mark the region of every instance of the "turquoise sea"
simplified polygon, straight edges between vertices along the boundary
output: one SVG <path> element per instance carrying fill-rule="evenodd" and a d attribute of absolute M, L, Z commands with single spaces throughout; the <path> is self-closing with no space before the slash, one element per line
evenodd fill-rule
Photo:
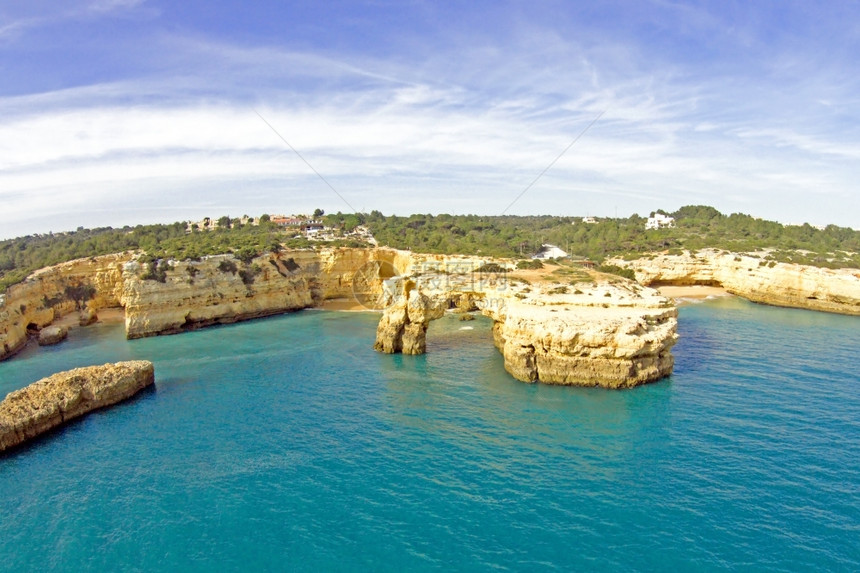
<path fill-rule="evenodd" d="M 465 323 L 447 318 L 432 324 L 426 357 L 383 356 L 372 351 L 376 315 L 310 311 L 172 336 L 126 342 L 117 324 L 74 330 L 68 342 L 53 348 L 32 348 L 0 365 L 0 395 L 68 367 L 138 358 L 156 363 L 157 388 L 113 409 L 96 413 L 0 459 L 0 571 L 200 571 L 221 570 L 374 571 L 723 571 L 860 571 L 860 322 L 859 318 L 760 306 L 731 298 L 682 307 L 674 375 L 665 381 L 625 391 L 526 385 L 505 374 L 486 319 Z"/>

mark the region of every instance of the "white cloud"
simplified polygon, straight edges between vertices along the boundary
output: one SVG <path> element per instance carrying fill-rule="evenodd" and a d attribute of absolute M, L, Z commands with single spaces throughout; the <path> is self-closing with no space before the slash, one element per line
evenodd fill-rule
<path fill-rule="evenodd" d="M 99 13 L 112 12 L 118 10 L 126 10 L 134 8 L 143 4 L 146 0 L 96 0 L 90 2 L 87 7 L 89 11 Z"/>
<path fill-rule="evenodd" d="M 860 226 L 858 200 L 855 196 L 857 137 L 850 132 L 811 131 L 813 121 L 762 102 L 739 105 L 746 93 L 724 88 L 721 78 L 704 78 L 666 66 L 646 65 L 624 44 L 587 49 L 555 36 L 547 47 L 530 39 L 508 51 L 481 50 L 438 54 L 416 64 L 357 57 L 346 59 L 267 46 L 243 47 L 187 37 L 163 39 L 157 50 L 167 70 L 151 78 L 98 84 L 0 100 L 0 237 L 39 230 L 71 228 L 114 213 L 120 225 L 143 213 L 169 220 L 215 214 L 208 209 L 229 209 L 233 214 L 272 211 L 289 200 L 298 210 L 316 207 L 346 208 L 255 114 L 255 109 L 356 207 L 391 212 L 500 212 L 602 110 L 606 115 L 515 205 L 514 213 L 613 214 L 616 206 L 620 215 L 704 202 L 726 211 L 749 209 L 756 215 L 796 220 L 800 212 L 816 221 Z M 841 97 L 845 86 L 828 93 L 836 114 L 857 106 Z M 138 2 L 99 2 L 101 8 L 132 9 Z M 833 210 L 820 195 L 840 197 L 841 207 Z M 541 65 L 547 49 L 554 55 L 551 65 Z M 613 66 L 624 60 L 624 73 Z"/>

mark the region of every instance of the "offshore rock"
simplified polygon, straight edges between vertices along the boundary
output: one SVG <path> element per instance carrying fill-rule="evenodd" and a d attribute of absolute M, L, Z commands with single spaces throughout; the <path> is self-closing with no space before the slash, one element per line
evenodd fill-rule
<path fill-rule="evenodd" d="M 658 380 L 671 374 L 674 362 L 671 350 L 677 339 L 677 309 L 666 305 L 598 308 L 578 306 L 574 304 L 547 306 L 524 304 L 517 301 L 485 313 L 494 318 L 494 340 L 504 357 L 506 370 L 521 381 L 614 388 L 624 388 Z"/>
<path fill-rule="evenodd" d="M 152 363 L 147 361 L 130 361 L 80 368 L 52 375 L 19 390 L 9 393 L 0 404 L 0 452 L 23 443 L 45 432 L 94 410 L 115 404 L 132 396 L 144 388 L 154 383 L 154 368 Z"/>
<path fill-rule="evenodd" d="M 474 305 L 492 319 L 494 344 L 503 353 L 505 369 L 519 381 L 614 388 L 625 388 L 657 380 L 671 374 L 674 362 L 671 350 L 677 339 L 677 310 L 671 302 L 653 290 L 616 277 L 599 282 L 577 284 L 575 290 L 555 282 L 532 284 L 512 281 L 498 282 L 479 280 L 465 276 L 457 277 L 446 272 L 443 276 L 428 274 L 400 279 L 378 325 L 374 349 L 388 353 L 420 354 L 425 352 L 427 325 L 450 308 L 454 312 Z"/>
<path fill-rule="evenodd" d="M 41 346 L 55 345 L 65 340 L 68 335 L 68 331 L 65 327 L 55 326 L 50 326 L 40 330 L 38 338 L 38 344 Z"/>
<path fill-rule="evenodd" d="M 442 317 L 446 308 L 445 301 L 437 296 L 432 298 L 420 292 L 412 280 L 399 280 L 395 288 L 395 300 L 386 308 L 378 325 L 374 349 L 383 353 L 424 354 L 426 350 L 426 334 L 430 321 Z"/>

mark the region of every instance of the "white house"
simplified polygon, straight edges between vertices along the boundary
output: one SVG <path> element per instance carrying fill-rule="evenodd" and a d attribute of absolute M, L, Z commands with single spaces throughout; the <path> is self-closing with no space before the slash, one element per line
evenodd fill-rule
<path fill-rule="evenodd" d="M 675 226 L 675 221 L 673 217 L 661 214 L 662 213 L 656 213 L 651 217 L 649 217 L 646 223 L 646 229 L 652 229 L 669 228 Z"/>
<path fill-rule="evenodd" d="M 535 259 L 542 259 L 563 258 L 568 256 L 568 254 L 557 246 L 549 244 L 543 244 L 540 249 L 532 258 Z"/>

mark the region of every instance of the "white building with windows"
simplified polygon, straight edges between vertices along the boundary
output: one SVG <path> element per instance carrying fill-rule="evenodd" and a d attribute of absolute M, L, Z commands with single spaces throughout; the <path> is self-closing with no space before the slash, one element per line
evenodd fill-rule
<path fill-rule="evenodd" d="M 659 213 L 656 213 L 647 219 L 646 226 L 646 230 L 665 228 L 670 228 L 675 226 L 675 221 L 673 217 Z"/>

